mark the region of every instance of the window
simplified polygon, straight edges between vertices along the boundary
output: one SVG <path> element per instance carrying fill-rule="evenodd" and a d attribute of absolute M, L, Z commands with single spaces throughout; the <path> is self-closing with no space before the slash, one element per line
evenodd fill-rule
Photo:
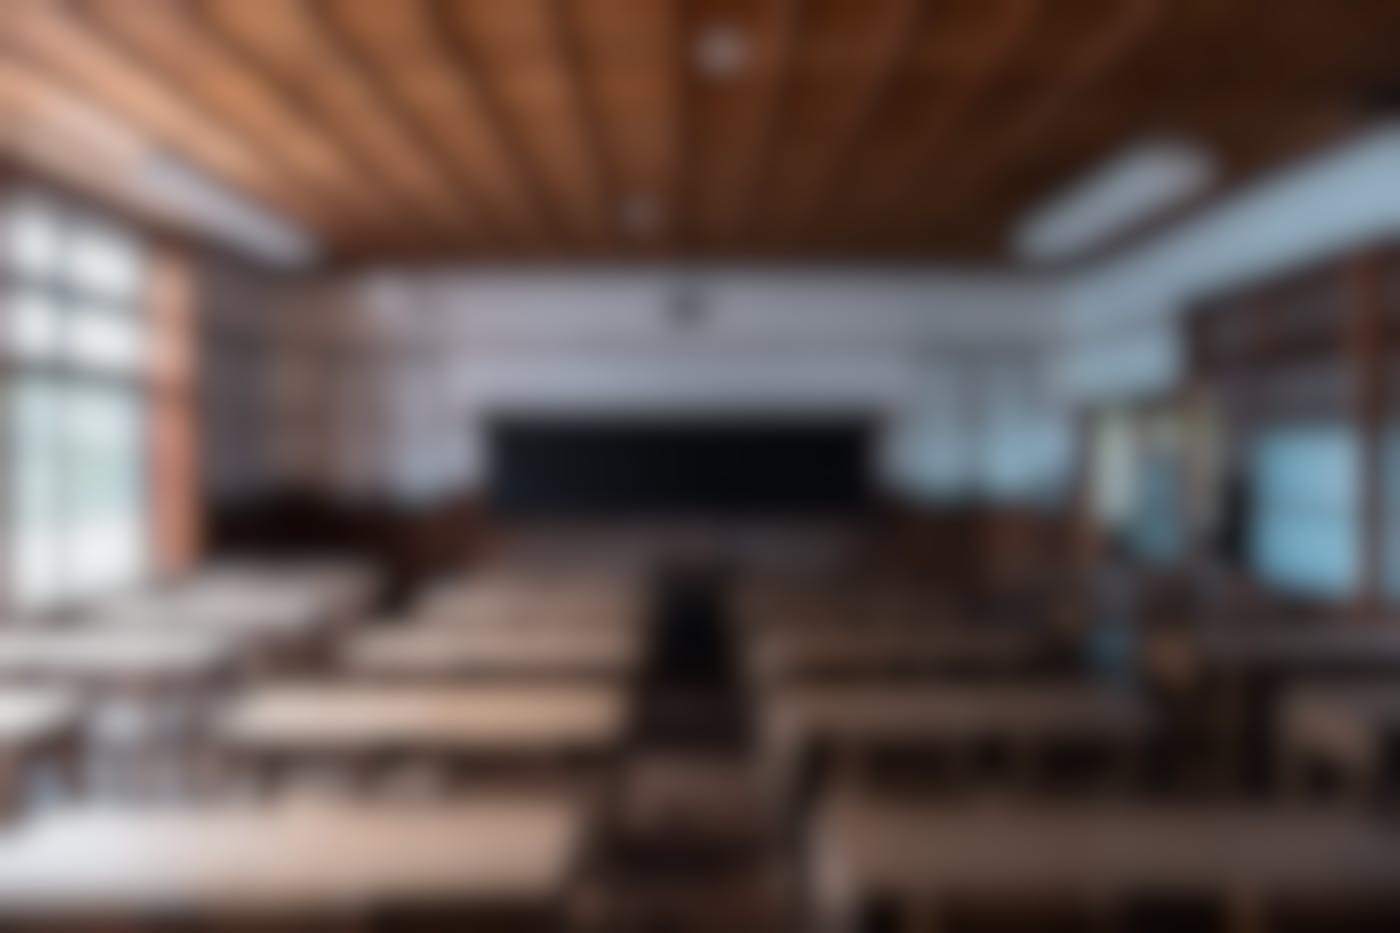
<path fill-rule="evenodd" d="M 1249 467 L 1254 495 L 1250 532 L 1250 559 L 1255 571 L 1266 581 L 1290 592 L 1317 597 L 1343 599 L 1356 594 L 1361 578 L 1360 489 L 1360 446 L 1357 433 L 1348 423 L 1320 422 L 1273 427 L 1263 432 L 1255 443 Z"/>
<path fill-rule="evenodd" d="M 145 260 L 141 246 L 128 235 L 81 212 L 25 194 L 0 204 L 0 433 L 6 549 L 5 590 L 9 603 L 20 610 L 40 609 L 108 591 L 140 580 L 147 568 L 146 426 L 148 405 L 144 339 L 147 330 Z"/>

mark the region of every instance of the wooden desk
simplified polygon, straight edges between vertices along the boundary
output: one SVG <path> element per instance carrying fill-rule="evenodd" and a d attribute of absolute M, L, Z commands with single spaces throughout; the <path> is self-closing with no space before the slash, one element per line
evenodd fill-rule
<path fill-rule="evenodd" d="M 1400 733 L 1400 685 L 1385 683 L 1311 683 L 1291 688 L 1281 702 L 1279 714 L 1279 744 L 1280 766 L 1286 785 L 1295 791 L 1305 788 L 1313 769 L 1322 766 L 1362 797 L 1371 797 L 1383 791 L 1390 775 L 1385 772 L 1393 765 L 1390 754 Z"/>
<path fill-rule="evenodd" d="M 816 820 L 811 859 L 813 891 L 823 899 L 824 929 L 850 929 L 852 914 L 876 892 L 899 902 L 911 930 L 919 920 L 933 927 L 950 898 L 970 894 L 989 900 L 1068 895 L 1098 912 L 1112 912 L 1137 895 L 1165 892 L 1218 894 L 1225 903 L 1231 930 L 1253 930 L 1269 902 L 1290 898 L 1344 898 L 1368 895 L 1393 897 L 1395 879 L 1400 876 L 1400 838 L 1391 827 L 1348 813 L 1229 806 L 1075 805 L 987 803 L 961 806 L 911 798 L 880 797 L 845 788 L 827 797 Z"/>
<path fill-rule="evenodd" d="M 313 586 L 258 577 L 227 570 L 208 574 L 191 581 L 143 593 L 91 611 L 84 621 L 94 627 L 169 630 L 204 630 L 236 641 L 244 667 L 254 673 L 311 666 L 325 659 L 332 644 L 360 620 L 337 603 L 342 597 L 320 592 Z"/>
<path fill-rule="evenodd" d="M 347 683 L 257 688 L 232 702 L 215 727 L 216 739 L 238 759 L 264 772 L 289 764 L 329 761 L 368 767 L 390 758 L 408 756 L 439 760 L 556 762 L 605 756 L 620 744 L 625 726 L 625 692 L 617 686 L 588 684 L 536 684 L 517 686 L 486 684 L 433 685 Z"/>
<path fill-rule="evenodd" d="M 1160 633 L 1146 643 L 1146 668 L 1152 682 L 1196 712 L 1196 727 L 1211 734 L 1233 780 L 1253 790 L 1269 790 L 1276 782 L 1275 766 L 1281 757 L 1276 745 L 1279 703 L 1289 689 L 1308 682 L 1346 679 L 1353 682 L 1390 680 L 1400 674 L 1400 628 L 1377 626 L 1331 626 L 1294 624 L 1283 626 L 1253 626 Z"/>
<path fill-rule="evenodd" d="M 763 697 L 761 711 L 766 773 L 771 786 L 785 792 L 799 756 L 812 747 L 828 748 L 838 759 L 857 759 L 878 748 L 941 749 L 963 763 L 989 743 L 1008 749 L 1023 779 L 1033 781 L 1044 754 L 1060 742 L 1097 744 L 1113 751 L 1120 767 L 1149 739 L 1153 718 L 1143 698 L 1131 693 L 1080 683 L 1014 683 L 826 684 L 808 683 L 774 686 Z"/>
<path fill-rule="evenodd" d="M 370 610 L 378 591 L 379 578 L 372 567 L 355 561 L 323 559 L 292 559 L 286 562 L 265 560 L 223 560 L 204 566 L 176 585 L 180 589 L 193 592 L 223 589 L 234 592 L 274 592 L 301 596 L 313 600 L 325 614 L 337 618 L 362 616 Z"/>
<path fill-rule="evenodd" d="M 0 687 L 0 814 L 13 812 L 18 803 L 23 779 L 29 768 L 38 761 L 47 759 L 71 772 L 76 763 L 77 744 L 82 720 L 82 707 L 76 695 L 68 691 L 42 687 L 13 687 Z M 70 773 L 68 778 L 75 781 L 77 776 Z"/>
<path fill-rule="evenodd" d="M 79 808 L 50 814 L 0 839 L 0 918 L 54 921 L 92 915 L 137 921 L 153 912 L 175 911 L 198 918 L 253 918 L 274 915 L 360 919 L 382 910 L 451 906 L 467 917 L 477 908 L 520 910 L 533 916 L 557 912 L 580 851 L 587 815 L 580 799 L 566 794 L 518 793 L 473 796 L 445 802 L 344 802 L 299 798 L 273 804 L 137 810 Z"/>
<path fill-rule="evenodd" d="M 635 629 L 641 620 L 640 597 L 629 585 L 585 586 L 554 584 L 546 577 L 539 580 L 506 582 L 494 580 L 482 580 L 442 586 L 425 594 L 414 608 L 413 616 L 420 621 L 445 624 L 484 625 L 560 624 L 616 626 Z"/>
<path fill-rule="evenodd" d="M 357 676 L 399 680 L 467 678 L 472 679 L 616 679 L 628 677 L 638 666 L 641 646 L 638 634 L 622 628 L 602 626 L 548 625 L 541 623 L 522 626 L 490 626 L 408 625 L 361 632 L 346 643 L 341 655 L 341 668 Z"/>
<path fill-rule="evenodd" d="M 103 627 L 75 626 L 0 630 L 0 679 L 51 682 L 97 690 L 205 687 L 233 668 L 238 650 L 229 637 L 209 631 L 160 627 Z"/>
<path fill-rule="evenodd" d="M 1400 673 L 1400 627 L 1289 624 L 1285 626 L 1254 625 L 1237 628 L 1214 628 L 1162 633 L 1151 638 L 1147 645 L 1147 665 L 1158 681 L 1173 683 L 1208 677 L 1272 677 L 1361 676 Z"/>
<path fill-rule="evenodd" d="M 1045 655 L 1046 647 L 1041 633 L 1026 631 L 977 631 L 910 625 L 842 625 L 821 624 L 805 627 L 794 624 L 775 627 L 758 627 L 745 632 L 745 666 L 757 683 L 812 679 L 865 679 L 936 674 L 1013 674 L 1029 672 Z"/>

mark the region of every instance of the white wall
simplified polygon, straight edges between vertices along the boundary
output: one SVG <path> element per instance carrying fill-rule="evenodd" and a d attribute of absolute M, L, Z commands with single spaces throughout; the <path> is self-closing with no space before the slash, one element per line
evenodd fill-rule
<path fill-rule="evenodd" d="M 499 412 L 546 412 L 869 413 L 885 423 L 879 470 L 896 490 L 924 498 L 979 493 L 1016 496 L 1049 494 L 1066 476 L 1068 425 L 1048 399 L 1059 322 L 1047 285 L 1033 280 L 961 273 L 899 270 L 832 271 L 709 268 L 522 271 L 380 270 L 324 279 L 294 290 L 277 316 L 282 378 L 275 386 L 279 480 L 324 486 L 345 494 L 421 497 L 479 485 L 487 468 L 483 425 Z M 678 323 L 673 313 L 677 289 L 687 290 L 704 312 L 693 324 Z M 329 441 L 305 424 L 309 409 L 330 413 Z M 342 360 L 340 373 L 306 379 L 330 356 Z"/>
<path fill-rule="evenodd" d="M 1189 218 L 1148 241 L 1068 279 L 1060 293 L 1064 299 L 1065 334 L 1057 380 L 1067 400 L 1075 402 L 1157 393 L 1170 388 L 1182 375 L 1181 316 L 1195 298 L 1400 233 L 1400 128 L 1382 127 L 1281 172 Z"/>
<path fill-rule="evenodd" d="M 225 274 L 208 289 L 221 327 L 257 332 L 270 350 L 255 366 L 230 365 L 222 381 L 243 387 L 242 423 L 267 422 L 245 429 L 220 415 L 212 433 L 211 493 L 219 496 L 285 483 L 309 484 L 348 495 L 426 497 L 479 484 L 487 467 L 481 427 L 504 411 L 856 411 L 878 415 L 886 425 L 880 468 L 893 488 L 922 499 L 985 491 L 1014 496 L 1063 484 L 1072 451 L 1069 411 L 1086 403 L 1169 391 L 1181 376 L 1180 317 L 1195 297 L 1400 232 L 1400 128 L 1373 131 L 1232 196 L 1128 251 L 1059 279 L 928 269 L 617 268 L 603 270 L 379 269 L 294 283 L 249 285 Z M 697 326 L 678 326 L 671 309 L 678 289 L 688 289 L 705 311 Z"/>

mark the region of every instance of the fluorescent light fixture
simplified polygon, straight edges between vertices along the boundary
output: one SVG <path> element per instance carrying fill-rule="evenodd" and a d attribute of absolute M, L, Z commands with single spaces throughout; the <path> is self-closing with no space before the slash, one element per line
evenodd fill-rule
<path fill-rule="evenodd" d="M 320 247 L 316 240 L 304 230 L 171 156 L 158 153 L 142 162 L 133 181 L 134 188 L 177 219 L 236 249 L 277 267 L 290 269 L 308 266 L 320 255 Z"/>
<path fill-rule="evenodd" d="M 1139 143 L 1122 152 L 1031 213 L 1016 230 L 1013 247 L 1018 258 L 1037 263 L 1057 262 L 1079 257 L 1175 207 L 1180 206 L 1206 189 L 1216 175 L 1216 164 L 1202 148 L 1181 140 L 1159 139 Z"/>
<path fill-rule="evenodd" d="M 748 44 L 744 35 L 739 29 L 727 24 L 714 24 L 703 29 L 697 36 L 693 46 L 694 64 L 700 75 L 715 80 L 724 80 L 734 77 L 744 69 L 748 60 Z"/>

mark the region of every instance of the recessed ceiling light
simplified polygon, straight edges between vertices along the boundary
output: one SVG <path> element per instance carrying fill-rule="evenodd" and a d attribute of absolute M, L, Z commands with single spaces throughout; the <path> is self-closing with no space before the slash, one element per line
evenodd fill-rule
<path fill-rule="evenodd" d="M 661 206 L 655 197 L 644 194 L 635 194 L 623 199 L 619 209 L 619 219 L 623 230 L 628 234 L 635 237 L 647 237 L 655 235 L 661 228 L 663 219 Z"/>
<path fill-rule="evenodd" d="M 693 50 L 695 68 L 705 77 L 715 80 L 725 80 L 734 77 L 744 69 L 748 60 L 748 43 L 742 31 L 728 24 L 714 24 L 702 29 L 695 39 Z"/>
<path fill-rule="evenodd" d="M 1121 152 L 1035 210 L 1017 227 L 1013 247 L 1022 260 L 1040 263 L 1063 261 L 1080 257 L 1148 221 L 1164 216 L 1168 210 L 1182 205 L 1205 190 L 1216 176 L 1215 162 L 1201 147 L 1182 140 L 1160 139 L 1139 143 Z"/>

